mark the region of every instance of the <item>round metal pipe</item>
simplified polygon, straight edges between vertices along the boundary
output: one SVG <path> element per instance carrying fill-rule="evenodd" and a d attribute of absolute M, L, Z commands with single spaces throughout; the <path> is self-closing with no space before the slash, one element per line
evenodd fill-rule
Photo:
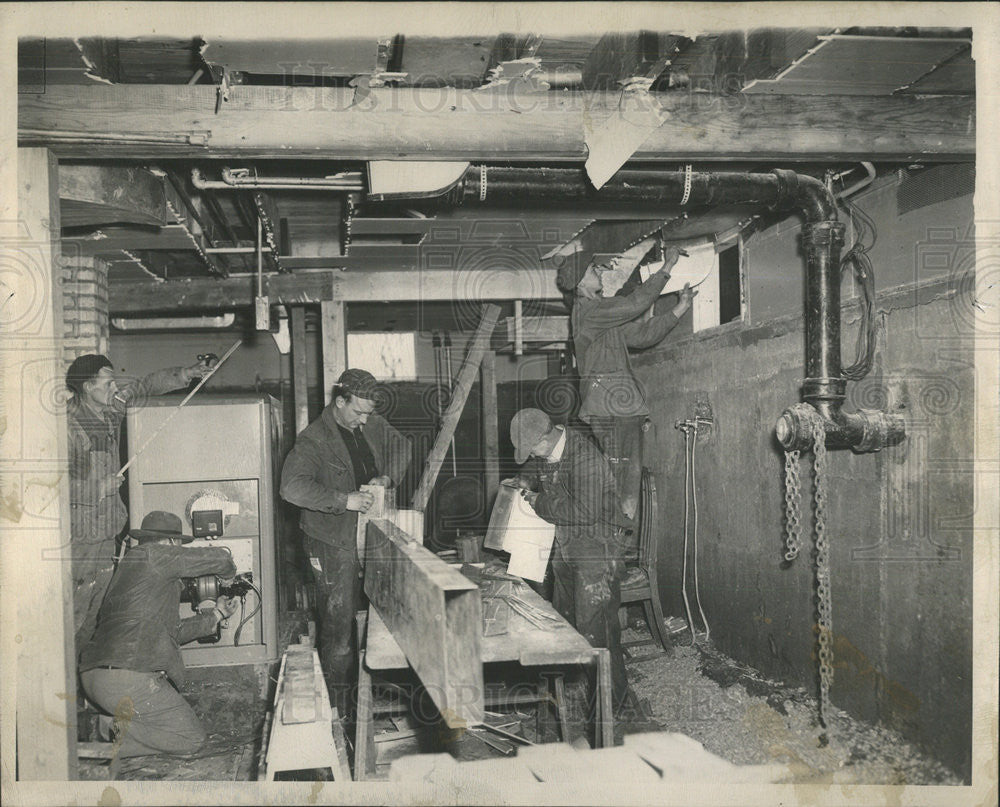
<path fill-rule="evenodd" d="M 807 224 L 803 231 L 803 245 L 807 263 L 805 308 L 806 376 L 803 399 L 814 403 L 843 401 L 846 383 L 841 376 L 840 313 L 841 308 L 840 287 L 840 249 L 843 242 L 844 225 L 834 221 Z"/>
<path fill-rule="evenodd" d="M 800 208 L 809 221 L 836 220 L 836 206 L 822 181 L 790 171 L 778 170 L 768 173 L 658 171 L 646 170 L 619 170 L 600 190 L 593 187 L 583 169 L 539 167 L 486 167 L 486 193 L 482 194 L 480 166 L 471 166 L 451 195 L 459 203 L 523 203 L 525 196 L 537 201 L 588 200 L 596 202 L 634 202 L 678 206 L 685 200 L 685 185 L 689 180 L 690 186 L 685 205 L 759 205 L 772 208 Z"/>
<path fill-rule="evenodd" d="M 192 185 L 200 190 L 233 190 L 240 189 L 275 190 L 290 189 L 327 190 L 339 192 L 359 191 L 364 188 L 360 172 L 347 172 L 343 175 L 332 178 L 306 177 L 243 177 L 234 173 L 228 168 L 222 168 L 223 181 L 206 180 L 198 168 L 193 168 L 191 174 Z"/>

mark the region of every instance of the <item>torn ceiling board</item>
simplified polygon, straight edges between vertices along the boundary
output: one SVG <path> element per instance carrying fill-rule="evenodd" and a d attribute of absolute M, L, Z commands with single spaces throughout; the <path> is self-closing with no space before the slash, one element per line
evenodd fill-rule
<path fill-rule="evenodd" d="M 472 88 L 480 85 L 486 72 L 496 36 L 485 35 L 480 37 L 406 37 L 402 39 L 398 70 L 407 74 L 405 84 L 409 86 Z"/>
<path fill-rule="evenodd" d="M 945 63 L 940 65 L 902 91 L 906 93 L 941 94 L 952 94 L 971 95 L 975 94 L 976 66 L 971 54 L 971 48 L 967 48 Z"/>
<path fill-rule="evenodd" d="M 202 56 L 209 65 L 225 66 L 230 70 L 255 74 L 348 77 L 375 72 L 377 66 L 378 42 L 375 37 L 331 40 L 327 39 L 279 40 L 212 40 L 202 47 Z"/>
<path fill-rule="evenodd" d="M 160 177 L 145 169 L 132 166 L 61 165 L 59 173 L 59 193 L 62 216 L 61 225 L 67 227 L 124 222 L 151 225 L 167 224 L 164 187 Z"/>
<path fill-rule="evenodd" d="M 950 38 L 946 39 L 850 36 L 834 35 L 820 38 L 820 43 L 774 79 L 753 81 L 742 90 L 747 93 L 800 94 L 805 95 L 888 95 L 912 84 L 929 73 L 939 64 L 951 58 L 970 44 L 968 40 Z"/>
<path fill-rule="evenodd" d="M 590 90 L 615 90 L 619 88 L 619 82 L 634 76 L 645 76 L 647 72 L 661 56 L 660 34 L 650 31 L 632 32 L 610 32 L 604 35 L 591 51 L 582 67 L 583 88 Z M 666 36 L 668 52 L 672 54 L 675 37 Z"/>
<path fill-rule="evenodd" d="M 42 92 L 47 84 L 92 84 L 94 80 L 87 75 L 87 67 L 76 44 L 70 39 L 38 38 L 23 37 L 18 39 L 17 55 L 18 77 L 18 91 L 23 93 Z"/>
<path fill-rule="evenodd" d="M 187 83 L 203 65 L 200 54 L 201 38 L 183 39 L 136 38 L 118 40 L 117 55 L 120 80 L 125 83 L 169 84 L 178 83 Z"/>
<path fill-rule="evenodd" d="M 654 97 L 648 93 L 647 89 L 623 93 L 619 110 L 596 126 L 589 125 L 588 118 L 584 118 L 584 132 L 588 153 L 585 169 L 594 188 L 599 189 L 624 165 L 653 132 L 663 124 L 669 115 Z"/>

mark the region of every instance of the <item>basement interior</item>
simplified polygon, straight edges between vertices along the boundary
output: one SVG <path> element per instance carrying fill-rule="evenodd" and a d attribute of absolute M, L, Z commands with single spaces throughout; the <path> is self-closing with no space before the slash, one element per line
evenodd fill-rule
<path fill-rule="evenodd" d="M 972 28 L 766 27 L 698 32 L 663 28 L 560 36 L 496 31 L 475 36 L 394 36 L 238 39 L 200 36 L 193 18 L 190 38 L 20 36 L 17 47 L 17 220 L 1 284 L 20 399 L 6 406 L 5 455 L 17 461 L 1 483 L 6 566 L 18 569 L 15 647 L 16 780 L 422 783 L 499 801 L 507 788 L 567 783 L 653 788 L 691 784 L 971 785 L 972 777 L 976 361 L 976 94 Z"/>

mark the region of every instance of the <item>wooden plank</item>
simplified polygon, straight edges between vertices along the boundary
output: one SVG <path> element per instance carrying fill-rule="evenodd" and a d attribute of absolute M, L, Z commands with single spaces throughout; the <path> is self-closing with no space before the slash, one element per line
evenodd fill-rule
<path fill-rule="evenodd" d="M 461 293 L 463 301 L 527 299 L 538 300 L 561 300 L 562 296 L 555 284 L 555 272 L 550 270 L 494 270 L 423 270 L 416 273 L 401 271 L 343 272 L 322 271 L 268 276 L 268 292 L 272 304 L 301 305 L 316 303 L 454 301 L 457 293 Z M 111 311 L 115 316 L 161 310 L 176 313 L 253 306 L 254 277 L 242 276 L 223 279 L 199 278 L 167 281 L 125 281 L 113 284 L 109 290 Z"/>
<path fill-rule="evenodd" d="M 574 664 L 594 664 L 596 650 L 554 610 L 551 604 L 525 585 L 518 585 L 517 596 L 531 606 L 554 617 L 557 624 L 550 630 L 542 630 L 528 622 L 523 616 L 513 611 L 509 616 L 507 633 L 487 636 L 482 639 L 482 659 L 484 663 L 515 661 L 527 666 Z M 368 625 L 367 644 L 367 658 L 370 669 L 398 669 L 407 667 L 407 657 L 376 611 L 372 610 Z"/>
<path fill-rule="evenodd" d="M 448 408 L 443 417 L 441 429 L 425 463 L 425 468 L 413 500 L 413 508 L 417 510 L 425 510 L 442 464 L 456 429 L 467 398 L 500 313 L 500 308 L 495 305 L 485 305 L 483 309 L 481 321 L 473 338 L 452 393 Z"/>
<path fill-rule="evenodd" d="M 308 365 L 306 343 L 306 308 L 302 306 L 295 306 L 290 309 L 291 321 L 291 351 L 296 433 L 300 433 L 309 423 L 308 400 Z"/>
<path fill-rule="evenodd" d="M 6 401 L 4 455 L 10 469 L 2 481 L 4 552 L 1 590 L 6 621 L 3 645 L 3 701 L 14 706 L 2 734 L 12 761 L 16 741 L 17 778 L 22 781 L 65 781 L 76 778 L 76 689 L 72 584 L 68 548 L 70 539 L 69 482 L 64 467 L 68 451 L 64 405 L 36 406 L 38 390 L 58 388 L 65 372 L 61 354 L 63 315 L 59 265 L 60 214 L 58 168 L 54 156 L 45 149 L 18 149 L 16 166 L 17 214 L 0 225 L 4 243 L 15 246 L 15 269 L 4 278 L 6 296 L 4 345 L 0 353 L 4 389 L 19 397 Z"/>
<path fill-rule="evenodd" d="M 387 520 L 373 520 L 368 524 L 365 592 L 401 648 L 449 727 L 455 728 L 482 722 L 484 715 L 484 689 L 481 650 L 482 615 L 479 590 L 477 586 Z"/>
<path fill-rule="evenodd" d="M 82 255 L 107 255 L 117 253 L 124 249 L 132 252 L 151 250 L 176 251 L 187 251 L 195 249 L 191 239 L 179 223 L 156 228 L 103 227 L 95 233 L 77 238 L 62 238 L 63 245 Z M 64 210 L 71 203 L 63 202 L 62 206 Z"/>
<path fill-rule="evenodd" d="M 485 492 L 487 504 L 496 496 L 500 481 L 498 407 L 495 362 L 495 352 L 487 349 L 484 353 L 481 368 L 481 382 L 483 415 L 485 476 Z"/>
<path fill-rule="evenodd" d="M 118 156 L 144 160 L 165 157 L 223 158 L 251 156 L 332 160 L 406 159 L 465 160 L 584 160 L 587 156 L 585 133 L 619 112 L 620 92 L 478 93 L 472 90 L 396 88 L 373 89 L 356 105 L 354 88 L 232 87 L 224 114 L 214 115 L 216 88 L 208 85 L 99 85 L 91 87 L 52 86 L 44 93 L 18 95 L 19 143 L 50 144 L 59 156 L 95 159 Z M 634 159 L 670 162 L 799 159 L 814 157 L 843 160 L 972 160 L 975 156 L 975 101 L 965 96 L 818 97 L 718 95 L 711 93 L 654 93 L 669 119 L 634 153 Z"/>
<path fill-rule="evenodd" d="M 343 301 L 323 300 L 321 306 L 320 328 L 321 332 L 322 348 L 323 375 L 322 379 L 324 400 L 326 405 L 330 404 L 332 393 L 332 387 L 347 368 L 347 339 L 346 316 Z"/>

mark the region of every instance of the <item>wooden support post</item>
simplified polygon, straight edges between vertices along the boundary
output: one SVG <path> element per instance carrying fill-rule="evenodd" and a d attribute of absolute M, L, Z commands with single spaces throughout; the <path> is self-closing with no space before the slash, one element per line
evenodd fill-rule
<path fill-rule="evenodd" d="M 339 301 L 322 301 L 321 306 L 321 327 L 323 370 L 324 403 L 329 405 L 331 398 L 331 389 L 347 366 L 347 334 L 344 302 Z"/>
<path fill-rule="evenodd" d="M 482 722 L 484 718 L 484 690 L 481 645 L 482 623 L 481 600 L 478 586 L 420 544 L 410 540 L 402 530 L 386 520 L 373 520 L 368 524 L 365 591 L 450 728 L 458 728 Z"/>
<path fill-rule="evenodd" d="M 426 461 L 423 475 L 413 500 L 413 509 L 425 510 L 442 464 L 455 431 L 476 374 L 479 368 L 496 324 L 501 310 L 497 305 L 485 305 L 479 326 L 472 340 L 452 394 L 449 406 L 442 419 L 442 427 L 430 452 Z"/>
<path fill-rule="evenodd" d="M 0 654 L 0 694 L 3 702 L 14 707 L 0 737 L 5 775 L 14 776 L 15 747 L 17 778 L 24 781 L 76 779 L 76 687 L 70 554 L 69 482 L 65 471 L 68 452 L 66 415 L 62 395 L 48 395 L 63 389 L 65 369 L 62 360 L 63 311 L 58 269 L 60 222 L 58 170 L 55 158 L 47 149 L 17 149 L 17 215 L 0 224 L 0 249 L 12 258 L 2 284 L 5 334 L 0 353 L 5 399 L 2 413 L 5 424 L 0 440 L 8 471 L 3 477 L 0 528 L 4 535 L 1 595 L 6 622 Z M 15 184 L 13 176 L 3 177 L 5 190 Z"/>
<path fill-rule="evenodd" d="M 595 711 L 595 747 L 609 748 L 614 745 L 612 694 L 610 651 L 606 648 L 595 648 L 597 670 L 596 675 L 597 703 Z"/>
<path fill-rule="evenodd" d="M 291 349 L 293 388 L 293 395 L 295 411 L 296 433 L 300 433 L 309 424 L 308 399 L 308 365 L 306 345 L 306 309 L 303 305 L 290 308 L 291 322 Z"/>

